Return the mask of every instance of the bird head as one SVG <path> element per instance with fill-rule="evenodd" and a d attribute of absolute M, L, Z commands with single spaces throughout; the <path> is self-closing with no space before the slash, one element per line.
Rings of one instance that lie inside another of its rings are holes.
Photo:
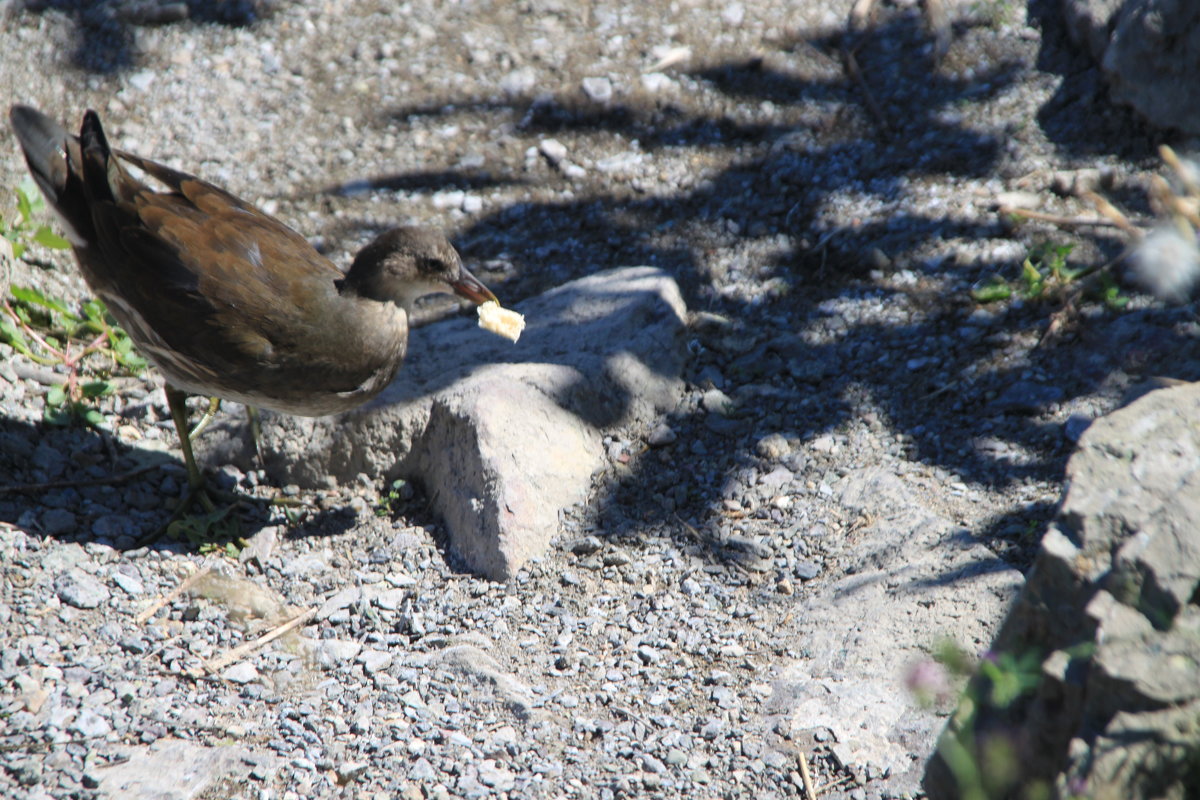
<path fill-rule="evenodd" d="M 382 302 L 394 302 L 411 314 L 419 297 L 437 293 L 456 294 L 478 305 L 496 299 L 493 293 L 463 266 L 457 251 L 441 234 L 429 229 L 418 227 L 398 227 L 382 233 L 359 252 L 346 275 L 343 291 L 349 291 L 360 296 Z"/>

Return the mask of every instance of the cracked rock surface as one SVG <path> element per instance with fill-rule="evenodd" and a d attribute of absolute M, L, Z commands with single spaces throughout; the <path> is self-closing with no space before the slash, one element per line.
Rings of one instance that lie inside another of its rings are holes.
<path fill-rule="evenodd" d="M 950 730 L 982 742 L 989 734 L 1011 741 L 1019 754 L 1023 786 L 1039 781 L 1065 795 L 1086 786 L 1099 797 L 1185 797 L 1198 784 L 1194 755 L 1200 740 L 1195 714 L 1200 708 L 1200 554 L 1200 385 L 1191 384 L 1155 391 L 1091 425 L 1066 470 L 1070 484 L 1058 517 L 1047 533 L 1028 580 L 994 644 L 993 651 L 1038 655 L 1041 682 L 1009 708 L 981 715 L 969 730 L 952 723 Z M 945 760 L 935 760 L 925 783 L 932 797 L 960 797 L 962 787 L 947 773 Z"/>

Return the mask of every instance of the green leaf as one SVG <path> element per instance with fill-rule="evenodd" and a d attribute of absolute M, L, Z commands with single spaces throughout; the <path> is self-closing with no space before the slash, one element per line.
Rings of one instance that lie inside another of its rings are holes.
<path fill-rule="evenodd" d="M 82 386 L 82 392 L 84 397 L 89 398 L 95 398 L 111 394 L 114 390 L 114 385 L 108 381 L 101 380 L 84 383 Z"/>
<path fill-rule="evenodd" d="M 102 301 L 93 298 L 86 301 L 82 304 L 81 309 L 86 319 L 102 326 L 106 324 L 105 318 L 107 311 Z"/>
<path fill-rule="evenodd" d="M 1082 265 L 1078 267 L 1070 267 L 1064 262 L 1054 268 L 1054 274 L 1062 280 L 1068 283 L 1072 282 L 1088 269 L 1086 265 Z"/>
<path fill-rule="evenodd" d="M 1026 287 L 1024 293 L 1027 298 L 1036 298 L 1042 295 L 1045 284 L 1045 279 L 1041 272 L 1034 265 L 1028 257 L 1023 263 L 1022 268 L 1022 279 L 1025 283 Z"/>
<path fill-rule="evenodd" d="M 40 306 L 68 316 L 74 316 L 62 302 L 49 297 L 39 290 L 32 287 L 14 286 L 10 286 L 10 292 L 14 298 L 30 305 Z"/>
<path fill-rule="evenodd" d="M 0 317 L 0 340 L 7 343 L 23 355 L 30 355 L 31 351 L 26 338 L 23 332 L 9 316 L 4 315 Z"/>
<path fill-rule="evenodd" d="M 83 415 L 84 422 L 91 427 L 101 427 L 106 421 L 104 415 L 97 409 L 93 408 L 89 408 Z"/>
<path fill-rule="evenodd" d="M 64 385 L 58 385 L 50 388 L 47 392 L 45 400 L 47 407 L 59 407 L 66 401 L 67 395 L 66 390 Z"/>
<path fill-rule="evenodd" d="M 17 191 L 23 193 L 30 207 L 31 213 L 35 215 L 45 209 L 45 201 L 38 185 L 31 176 L 27 176 L 18 184 Z"/>
<path fill-rule="evenodd" d="M 1117 310 L 1123 309 L 1130 301 L 1129 297 L 1120 295 L 1120 288 L 1114 285 L 1105 289 L 1103 294 L 1105 303 L 1108 307 Z"/>
<path fill-rule="evenodd" d="M 21 222 L 16 227 L 20 227 L 28 223 L 33 213 L 33 205 L 29 194 L 25 189 L 26 183 L 24 182 L 16 188 L 18 212 L 21 218 Z"/>
<path fill-rule="evenodd" d="M 70 243 L 64 238 L 53 232 L 49 226 L 43 225 L 37 229 L 33 236 L 33 240 L 46 247 L 52 249 L 64 250 L 70 248 Z"/>
<path fill-rule="evenodd" d="M 26 249 L 25 245 L 20 242 L 11 242 L 11 245 L 14 259 L 21 259 Z"/>
<path fill-rule="evenodd" d="M 149 362 L 144 358 L 135 352 L 131 352 L 118 358 L 118 363 L 133 373 L 136 374 L 148 368 Z"/>
<path fill-rule="evenodd" d="M 1012 287 L 999 276 L 994 275 L 971 290 L 971 296 L 977 303 L 989 303 L 1009 299 L 1012 294 Z"/>

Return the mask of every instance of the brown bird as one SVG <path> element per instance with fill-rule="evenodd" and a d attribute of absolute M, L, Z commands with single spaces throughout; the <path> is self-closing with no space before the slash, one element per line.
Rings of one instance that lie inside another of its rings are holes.
<path fill-rule="evenodd" d="M 187 431 L 186 393 L 222 398 L 296 415 L 321 416 L 354 408 L 376 395 L 393 380 L 407 351 L 408 318 L 417 299 L 430 293 L 455 293 L 479 305 L 496 297 L 462 265 L 458 254 L 444 237 L 428 229 L 405 227 L 388 230 L 361 250 L 346 273 L 318 253 L 300 234 L 246 202 L 203 180 L 109 146 L 96 112 L 86 111 L 78 138 L 36 109 L 16 104 L 9 113 L 28 166 L 47 201 L 61 219 L 86 282 L 105 303 L 142 352 L 163 373 L 167 399 L 180 438 L 193 490 L 202 485 Z M 145 174 L 145 182 L 130 172 L 130 166 Z"/>

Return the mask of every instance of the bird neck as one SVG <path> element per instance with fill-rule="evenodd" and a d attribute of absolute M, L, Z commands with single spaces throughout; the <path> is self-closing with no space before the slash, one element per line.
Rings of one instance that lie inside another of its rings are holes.
<path fill-rule="evenodd" d="M 411 315 L 420 296 L 427 293 L 415 284 L 385 279 L 377 269 L 363 268 L 357 260 L 340 283 L 339 290 L 343 296 L 349 296 L 382 303 L 393 303 L 404 310 L 406 314 Z"/>

